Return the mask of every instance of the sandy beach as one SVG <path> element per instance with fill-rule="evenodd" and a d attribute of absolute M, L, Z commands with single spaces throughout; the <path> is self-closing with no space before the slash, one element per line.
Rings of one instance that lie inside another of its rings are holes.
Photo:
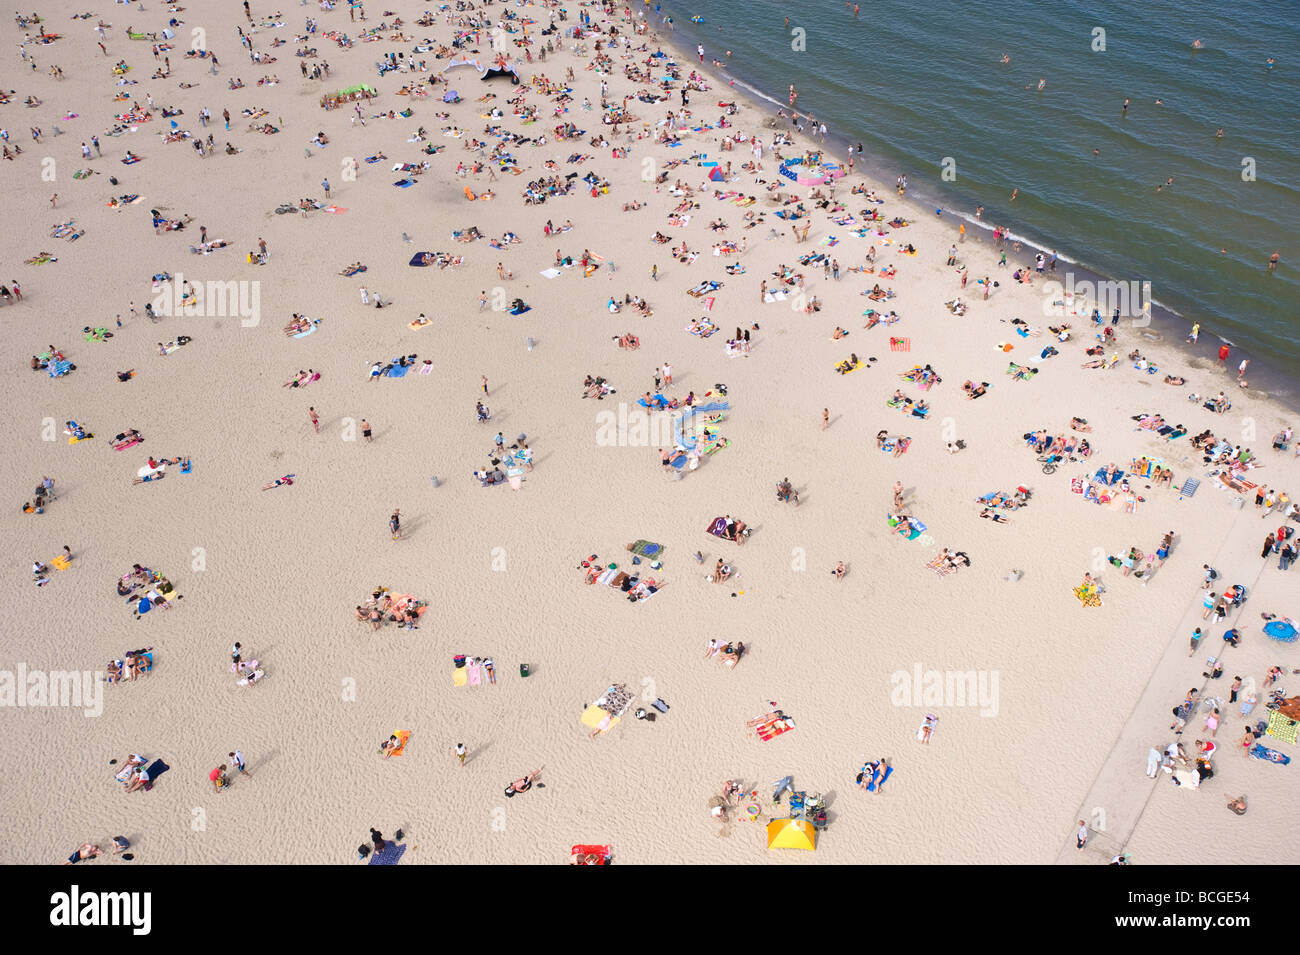
<path fill-rule="evenodd" d="M 7 428 L 4 586 L 23 598 L 0 632 L 1 757 L 42 767 L 5 780 L 4 861 L 53 865 L 86 841 L 107 849 L 120 833 L 142 864 L 355 863 L 372 827 L 405 847 L 400 863 L 569 863 L 573 846 L 608 846 L 616 864 L 972 864 L 1239 863 L 1300 849 L 1286 822 L 1295 769 L 1243 754 L 1243 730 L 1269 718 L 1272 690 L 1300 693 L 1295 646 L 1268 636 L 1261 615 L 1297 616 L 1295 577 L 1260 552 L 1266 534 L 1296 527 L 1297 445 L 1272 446 L 1297 415 L 1237 379 L 1237 363 L 1190 359 L 1136 313 L 1096 327 L 1087 295 L 1064 304 L 1065 273 L 1045 270 L 909 202 L 891 182 L 865 181 L 775 113 L 739 99 L 713 64 L 671 47 L 650 7 L 528 4 L 439 12 L 402 0 L 358 10 L 252 3 L 251 11 L 100 4 L 88 20 L 40 9 L 43 23 L 5 27 L 13 95 L 0 111 L 13 161 L 1 161 L 0 282 L 22 296 L 0 308 Z M 769 849 L 767 823 L 792 816 L 784 777 L 827 809 L 814 853 Z M 420 607 L 417 630 L 356 619 L 379 589 Z M 24 690 L 54 673 L 90 674 L 82 705 L 48 705 Z M 1048 472 L 1024 436 L 1041 431 L 1092 446 Z M 148 791 L 126 792 L 115 778 L 130 753 L 171 767 Z M 150 646 L 153 671 L 109 686 L 105 664 Z M 187 281 L 202 290 L 201 314 L 146 316 L 145 305 L 178 304 Z M 631 694 L 616 724 L 583 712 L 620 684 Z M 643 601 L 589 578 L 612 565 L 639 578 Z M 1203 621 L 1203 596 L 1242 584 L 1245 602 Z M 494 66 L 504 54 L 521 82 L 448 65 L 456 55 Z M 893 771 L 878 795 L 858 788 L 863 764 L 885 760 Z M 1187 757 L 1145 776 L 1149 752 L 1180 741 Z M 1258 745 L 1293 758 L 1295 730 L 1279 724 Z M 751 532 L 739 544 L 708 532 L 718 517 L 740 518 Z M 322 96 L 362 84 L 378 94 L 324 110 Z M 20 508 L 47 475 L 56 496 L 34 514 Z M 711 640 L 746 648 L 735 667 L 706 654 Z M 643 421 L 637 401 L 649 392 L 677 405 Z M 1210 777 L 1196 773 L 1197 739 L 1217 744 Z M 1173 472 L 1167 485 L 1131 473 L 1141 458 Z M 1169 726 L 1189 687 L 1198 698 L 1179 736 Z M 1101 583 L 1098 607 L 1075 596 L 1087 573 Z M 321 320 L 302 338 L 284 332 L 295 314 Z M 409 730 L 401 756 L 384 759 L 381 743 Z M 1221 698 L 1217 732 L 1205 728 L 1207 698 Z M 531 789 L 506 796 L 506 786 L 543 767 Z M 234 642 L 264 676 L 231 666 Z M 923 524 L 909 539 L 889 524 L 903 515 Z M 1217 440 L 1208 461 L 1191 440 L 1209 430 Z M 945 572 L 931 566 L 945 551 L 968 561 Z M 144 441 L 116 451 L 113 438 L 132 428 Z M 1093 476 L 1113 464 L 1128 475 L 1104 486 Z M 728 779 L 743 793 L 712 813 Z M 1225 812 L 1225 798 L 1244 794 L 1248 813 Z M 228 765 L 229 786 L 215 790 L 208 773 Z M 36 571 L 68 546 L 71 564 Z M 614 391 L 588 398 L 588 376 Z M 69 442 L 67 421 L 95 437 Z M 777 500 L 786 477 L 799 501 Z"/>

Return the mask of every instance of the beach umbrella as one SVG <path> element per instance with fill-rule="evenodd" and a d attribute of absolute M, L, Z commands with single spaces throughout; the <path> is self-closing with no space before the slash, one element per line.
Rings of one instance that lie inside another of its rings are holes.
<path fill-rule="evenodd" d="M 800 849 L 816 851 L 816 829 L 805 820 L 787 819 L 778 819 L 770 822 L 767 827 L 769 849 L 783 848 Z"/>

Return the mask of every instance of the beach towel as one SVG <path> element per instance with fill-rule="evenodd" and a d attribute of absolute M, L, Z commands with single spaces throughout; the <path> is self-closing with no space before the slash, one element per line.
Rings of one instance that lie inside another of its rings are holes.
<path fill-rule="evenodd" d="M 765 293 L 764 302 L 768 303 L 787 300 L 787 292 L 783 289 L 778 289 L 774 290 L 769 290 Z"/>
<path fill-rule="evenodd" d="M 313 322 L 307 329 L 301 332 L 296 333 L 291 337 L 298 338 L 303 338 L 313 333 L 319 325 Z"/>
<path fill-rule="evenodd" d="M 883 783 L 889 779 L 893 771 L 893 767 L 889 765 L 885 765 L 883 775 L 877 770 L 873 771 L 873 779 L 868 783 L 866 788 L 868 792 L 875 792 L 878 786 L 883 786 Z"/>
<path fill-rule="evenodd" d="M 148 781 L 145 785 L 146 790 L 151 789 L 153 785 L 163 773 L 169 770 L 170 766 L 165 763 L 162 759 L 157 759 L 146 768 L 146 774 Z"/>
<path fill-rule="evenodd" d="M 64 555 L 60 555 L 50 560 L 50 563 L 56 570 L 63 571 L 69 568 L 71 559 Z"/>
<path fill-rule="evenodd" d="M 466 667 L 456 667 L 453 672 L 453 687 L 461 687 L 467 685 L 468 675 Z"/>
<path fill-rule="evenodd" d="M 792 731 L 795 727 L 794 721 L 788 717 L 761 725 L 756 730 L 757 734 L 762 741 L 770 741 L 776 737 Z"/>
<path fill-rule="evenodd" d="M 403 754 L 404 748 L 412 733 L 410 730 L 399 730 L 393 734 L 397 739 L 397 745 L 390 751 L 390 756 L 397 757 Z"/>
<path fill-rule="evenodd" d="M 629 549 L 634 554 L 652 559 L 660 559 L 665 549 L 663 545 L 639 538 Z"/>
<path fill-rule="evenodd" d="M 910 338 L 903 338 L 891 337 L 889 342 L 891 351 L 896 352 L 910 352 Z"/>
<path fill-rule="evenodd" d="M 407 188 L 415 184 L 415 180 L 408 178 L 404 178 L 393 183 L 394 186 L 400 188 Z"/>
<path fill-rule="evenodd" d="M 1288 765 L 1292 758 L 1280 752 L 1266 747 L 1261 744 L 1256 744 L 1250 751 L 1250 755 L 1256 758 L 1284 765 Z"/>
<path fill-rule="evenodd" d="M 398 844 L 391 842 L 386 842 L 383 849 L 372 853 L 367 865 L 397 865 L 407 848 L 405 844 Z"/>
<path fill-rule="evenodd" d="M 1268 735 L 1293 745 L 1297 743 L 1297 730 L 1300 725 L 1296 721 L 1277 711 L 1271 711 L 1265 732 Z"/>
<path fill-rule="evenodd" d="M 1084 607 L 1101 607 L 1102 603 L 1100 595 L 1095 589 L 1080 586 L 1073 589 L 1074 594 L 1079 600 Z"/>
<path fill-rule="evenodd" d="M 517 316 L 524 314 L 529 311 L 531 311 L 531 307 L 525 303 L 520 306 L 517 306 L 509 310 L 509 314 Z"/>
<path fill-rule="evenodd" d="M 597 731 L 603 735 L 611 729 L 620 721 L 620 717 L 607 712 L 603 707 L 591 703 L 584 711 L 580 719 L 583 725 Z"/>
<path fill-rule="evenodd" d="M 411 367 L 410 365 L 394 365 L 387 371 L 387 377 L 394 378 L 402 378 L 407 375 Z"/>
<path fill-rule="evenodd" d="M 555 268 L 549 268 L 540 272 L 540 274 L 548 279 L 552 279 L 562 274 L 562 270 Z"/>
<path fill-rule="evenodd" d="M 1272 639 L 1287 643 L 1295 642 L 1300 633 L 1292 624 L 1282 620 L 1273 620 L 1264 625 L 1264 632 Z"/>
<path fill-rule="evenodd" d="M 481 667 L 479 663 L 475 661 L 468 661 L 466 668 L 468 672 L 468 684 L 472 686 L 476 686 L 481 684 Z"/>

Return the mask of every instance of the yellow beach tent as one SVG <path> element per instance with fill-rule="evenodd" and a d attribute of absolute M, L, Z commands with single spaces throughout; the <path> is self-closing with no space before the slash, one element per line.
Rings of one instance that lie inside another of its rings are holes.
<path fill-rule="evenodd" d="M 816 850 L 816 830 L 808 821 L 795 819 L 778 819 L 770 822 L 767 827 L 769 849 L 784 848 Z"/>

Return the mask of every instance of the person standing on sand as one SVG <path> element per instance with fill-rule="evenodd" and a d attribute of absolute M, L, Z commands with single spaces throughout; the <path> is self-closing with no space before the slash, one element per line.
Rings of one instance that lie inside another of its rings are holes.
<path fill-rule="evenodd" d="M 896 481 L 893 486 L 893 497 L 894 507 L 896 511 L 900 511 L 903 504 L 903 495 L 904 489 L 903 485 L 900 481 Z"/>
<path fill-rule="evenodd" d="M 313 426 L 315 433 L 319 434 L 319 418 L 317 413 L 313 407 L 309 407 L 309 418 Z"/>
<path fill-rule="evenodd" d="M 400 509 L 395 509 L 389 520 L 389 526 L 391 534 L 393 540 L 397 540 L 401 538 L 400 519 Z"/>
<path fill-rule="evenodd" d="M 1085 848 L 1088 840 L 1088 830 L 1085 821 L 1082 819 L 1078 821 L 1077 842 L 1077 848 L 1080 852 Z"/>
<path fill-rule="evenodd" d="M 463 742 L 457 742 L 455 749 L 455 754 L 459 761 L 461 766 L 464 767 L 467 754 L 467 748 Z"/>
<path fill-rule="evenodd" d="M 823 409 L 820 431 L 824 431 L 828 428 L 829 422 L 829 411 L 827 407 Z"/>
<path fill-rule="evenodd" d="M 484 396 L 485 395 L 486 397 L 489 393 L 488 384 L 488 380 L 486 375 L 481 375 L 481 384 Z"/>
<path fill-rule="evenodd" d="M 240 775 L 246 776 L 251 779 L 251 774 L 247 772 L 244 758 L 241 751 L 237 750 L 227 754 L 232 761 Z"/>
<path fill-rule="evenodd" d="M 373 441 L 372 430 L 371 426 L 367 420 L 364 417 L 361 422 L 361 426 L 364 439 L 369 443 Z"/>

